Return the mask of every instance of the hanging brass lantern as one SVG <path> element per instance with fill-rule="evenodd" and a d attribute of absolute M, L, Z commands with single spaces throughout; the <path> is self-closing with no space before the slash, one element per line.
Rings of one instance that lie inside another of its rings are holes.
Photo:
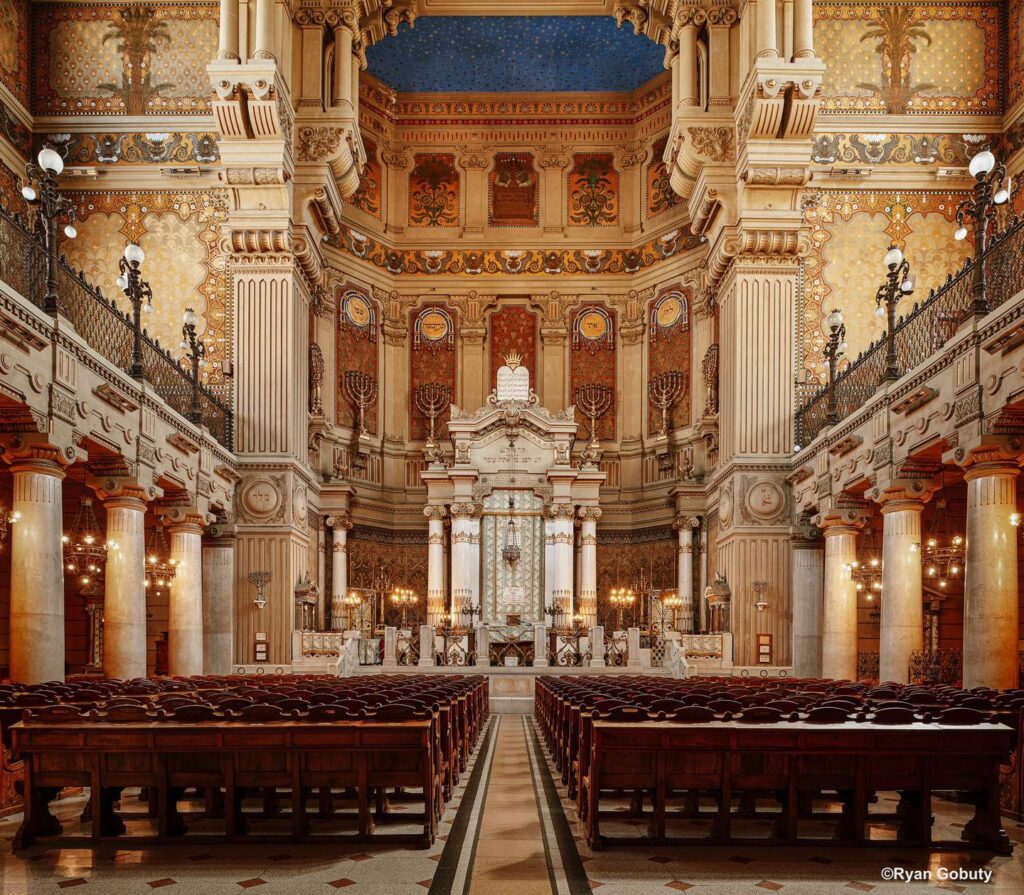
<path fill-rule="evenodd" d="M 77 577 L 80 585 L 84 588 L 94 587 L 103 577 L 108 551 L 117 547 L 105 541 L 94 511 L 92 498 L 82 498 L 70 535 L 62 536 L 64 564 L 66 577 Z"/>

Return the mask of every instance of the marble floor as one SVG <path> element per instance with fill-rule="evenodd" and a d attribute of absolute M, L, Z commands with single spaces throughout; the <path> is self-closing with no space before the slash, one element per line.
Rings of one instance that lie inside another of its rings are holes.
<path fill-rule="evenodd" d="M 258 889 L 260 895 L 346 891 L 371 895 L 536 895 L 582 895 L 599 890 L 602 895 L 634 895 L 693 891 L 692 895 L 762 895 L 766 892 L 800 895 L 867 893 L 882 895 L 943 890 L 972 895 L 1024 895 L 1024 825 L 1008 822 L 1009 835 L 1017 846 L 1013 856 L 1001 857 L 985 853 L 884 849 L 737 847 L 621 847 L 593 853 L 587 848 L 579 822 L 529 716 L 495 715 L 443 817 L 438 841 L 427 851 L 388 846 L 291 845 L 207 846 L 186 843 L 157 849 L 104 848 L 100 850 L 35 847 L 15 856 L 9 846 L 21 816 L 0 819 L 0 895 L 82 889 L 83 893 L 148 893 L 156 890 L 215 895 Z M 966 807 L 936 800 L 936 835 L 954 840 L 969 813 Z M 57 813 L 72 828 L 86 801 L 78 797 L 62 801 Z M 626 834 L 640 823 L 624 818 L 613 831 Z M 932 879 L 892 880 L 892 876 L 921 877 L 928 870 Z M 967 871 L 967 879 L 949 879 L 949 872 Z"/>

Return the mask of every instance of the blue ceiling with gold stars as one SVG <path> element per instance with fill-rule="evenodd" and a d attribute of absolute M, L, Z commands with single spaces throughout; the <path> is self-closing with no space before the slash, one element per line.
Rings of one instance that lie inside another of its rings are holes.
<path fill-rule="evenodd" d="M 419 17 L 413 29 L 403 26 L 396 37 L 388 37 L 367 49 L 368 72 L 399 92 L 569 92 L 634 90 L 663 70 L 664 50 L 648 38 L 634 35 L 630 26 L 620 29 L 610 16 L 559 16 L 509 17 Z"/>

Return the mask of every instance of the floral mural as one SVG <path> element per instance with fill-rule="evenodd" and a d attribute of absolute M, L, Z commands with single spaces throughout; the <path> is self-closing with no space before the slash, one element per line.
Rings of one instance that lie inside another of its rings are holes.
<path fill-rule="evenodd" d="M 152 2 L 120 5 L 51 3 L 33 5 L 33 60 L 32 103 L 35 114 L 109 114 L 132 115 L 161 114 L 208 114 L 211 107 L 206 63 L 217 55 L 219 4 Z"/>
<path fill-rule="evenodd" d="M 410 175 L 409 192 L 409 225 L 415 227 L 448 227 L 457 226 L 459 222 L 459 177 L 455 165 L 455 155 L 446 153 L 415 154 L 414 166 Z"/>
<path fill-rule="evenodd" d="M 495 154 L 493 168 L 489 176 L 490 200 L 490 222 L 491 226 L 520 227 L 537 226 L 539 219 L 539 201 L 538 178 L 534 166 L 532 153 L 503 152 Z"/>
<path fill-rule="evenodd" d="M 352 206 L 379 220 L 381 219 L 381 165 L 378 155 L 376 143 L 369 137 L 364 137 L 363 144 L 368 158 L 361 174 L 358 190 L 345 202 Z"/>
<path fill-rule="evenodd" d="M 227 219 L 228 205 L 226 191 L 208 190 L 192 192 L 121 192 L 72 194 L 79 220 L 77 240 L 63 242 L 61 248 L 72 266 L 83 271 L 86 278 L 126 310 L 127 305 L 116 285 L 119 258 L 127 242 L 136 242 L 146 254 L 141 271 L 153 290 L 153 313 L 144 320 L 148 332 L 176 356 L 181 337 L 182 315 L 186 307 L 193 307 L 199 318 L 198 331 L 206 344 L 208 361 L 205 374 L 211 383 L 222 382 L 221 361 L 229 357 L 230 331 L 227 313 L 227 256 L 220 246 L 221 230 Z"/>
<path fill-rule="evenodd" d="M 569 224 L 579 226 L 604 226 L 617 224 L 619 214 L 619 176 L 613 165 L 613 155 L 601 153 L 574 154 L 574 163 L 568 178 Z"/>
<path fill-rule="evenodd" d="M 885 269 L 882 258 L 890 243 L 902 248 L 916 277 L 916 292 L 899 303 L 897 314 L 906 314 L 915 302 L 927 297 L 928 289 L 940 286 L 947 275 L 959 269 L 972 250 L 969 241 L 959 242 L 953 239 L 955 208 L 963 194 L 918 191 L 893 193 L 865 191 L 822 191 L 816 204 L 808 208 L 805 215 L 811 231 L 811 253 L 807 260 L 806 288 L 802 315 L 804 368 L 807 381 L 823 383 L 828 375 L 822 352 L 826 339 L 825 316 L 835 307 L 843 312 L 847 325 L 848 363 L 884 333 L 884 321 L 875 317 L 875 289 L 884 281 Z M 877 273 L 874 279 L 865 279 L 865 270 Z"/>
<path fill-rule="evenodd" d="M 1000 112 L 999 72 L 1001 3 L 979 2 L 917 4 L 908 2 L 878 3 L 815 3 L 815 49 L 828 63 L 822 88 L 822 111 L 864 111 L 897 114 L 932 113 L 961 114 L 992 114 Z"/>
<path fill-rule="evenodd" d="M 683 200 L 671 187 L 669 171 L 663 159 L 667 144 L 668 138 L 667 134 L 655 141 L 651 149 L 651 160 L 648 165 L 646 182 L 647 216 L 654 217 L 681 204 Z"/>
<path fill-rule="evenodd" d="M 538 319 L 537 314 L 528 307 L 521 305 L 504 305 L 491 315 L 489 323 L 489 338 L 487 342 L 489 351 L 489 390 L 496 388 L 497 378 L 497 370 L 503 365 L 505 357 L 512 352 L 521 355 L 521 365 L 530 372 L 530 381 L 536 389 L 539 382 L 537 363 L 537 341 Z"/>

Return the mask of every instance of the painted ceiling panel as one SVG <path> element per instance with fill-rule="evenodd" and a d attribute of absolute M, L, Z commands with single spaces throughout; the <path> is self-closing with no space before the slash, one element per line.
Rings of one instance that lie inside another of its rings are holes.
<path fill-rule="evenodd" d="M 580 16 L 508 17 L 420 17 L 412 30 L 403 26 L 396 37 L 386 39 L 368 49 L 368 71 L 397 91 L 408 92 L 626 91 L 636 89 L 663 70 L 664 50 L 646 37 L 634 35 L 629 27 L 620 29 L 611 17 Z"/>

